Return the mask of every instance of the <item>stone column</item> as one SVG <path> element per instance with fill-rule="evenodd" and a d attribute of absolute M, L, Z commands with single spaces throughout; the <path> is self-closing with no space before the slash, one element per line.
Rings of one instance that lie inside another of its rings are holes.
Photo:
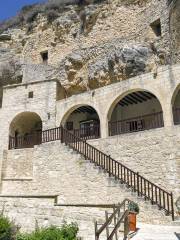
<path fill-rule="evenodd" d="M 165 127 L 169 127 L 174 126 L 173 115 L 172 107 L 171 102 L 170 104 L 169 102 L 165 104 L 163 108 L 163 112 L 164 124 Z"/>
<path fill-rule="evenodd" d="M 107 117 L 102 118 L 104 117 L 102 117 L 100 123 L 101 137 L 102 138 L 107 138 L 109 136 L 108 131 L 108 121 Z"/>

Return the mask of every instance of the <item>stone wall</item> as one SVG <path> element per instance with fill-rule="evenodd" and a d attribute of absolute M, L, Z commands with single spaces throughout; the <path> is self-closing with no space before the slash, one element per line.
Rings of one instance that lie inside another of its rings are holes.
<path fill-rule="evenodd" d="M 28 199 L 18 198 L 0 198 L 0 213 L 3 208 L 4 210 L 4 215 L 8 216 L 17 224 L 21 227 L 20 232 L 29 232 L 33 231 L 36 227 L 46 227 L 50 225 L 61 226 L 65 222 L 69 223 L 74 222 L 78 223 L 79 231 L 78 236 L 82 237 L 82 240 L 90 240 L 94 239 L 94 221 L 97 220 L 100 222 L 105 222 L 105 210 L 109 210 L 109 212 L 112 212 L 112 209 L 96 208 L 71 207 L 55 207 L 53 200 L 45 199 L 39 198 L 41 199 L 26 198 Z"/>
<path fill-rule="evenodd" d="M 87 160 L 84 160 L 83 157 L 57 141 L 34 147 L 33 156 L 32 162 L 33 175 L 32 179 L 23 179 L 24 175 L 23 170 L 19 179 L 2 179 L 1 195 L 59 195 L 58 203 L 63 204 L 109 204 L 121 202 L 125 198 L 129 198 L 139 203 L 141 210 L 138 220 L 150 223 L 160 223 L 162 224 L 170 222 L 170 218 L 164 216 L 163 212 L 157 210 L 156 206 L 152 207 L 149 203 L 139 198 L 129 190 L 122 184 L 109 177 L 109 175 L 95 166 Z M 22 163 L 18 159 L 16 168 L 12 171 L 13 162 L 9 164 L 9 175 L 12 175 L 11 171 L 18 172 L 18 165 Z M 18 157 L 15 149 L 9 153 L 13 156 Z M 27 171 L 27 166 L 24 165 L 24 172 Z M 28 173 L 32 173 L 30 169 Z M 29 155 L 27 151 L 26 156 Z"/>
<path fill-rule="evenodd" d="M 180 196 L 180 153 L 179 149 L 180 139 L 180 126 L 169 128 L 163 128 L 135 133 L 125 134 L 120 135 L 103 139 L 94 140 L 88 141 L 93 145 L 107 154 L 118 161 L 124 164 L 128 167 L 138 172 L 147 178 L 154 183 L 169 191 L 174 193 L 176 198 Z"/>
<path fill-rule="evenodd" d="M 47 81 L 45 82 L 38 82 L 26 85 L 28 84 L 8 86 L 3 90 L 3 101 L 2 108 L 0 114 L 1 114 L 0 123 L 0 131 L 2 138 L 0 138 L 0 160 L 2 163 L 3 155 L 3 151 L 8 149 L 8 145 L 10 130 L 10 126 L 14 118 L 22 113 L 27 112 L 33 112 L 39 115 L 43 125 L 43 129 L 52 128 L 55 126 L 55 117 L 56 103 L 56 99 L 57 81 Z M 28 97 L 29 92 L 33 92 L 33 98 Z M 0 165 L 1 167 L 1 162 Z"/>
<path fill-rule="evenodd" d="M 18 149 L 10 151 L 6 150 L 4 150 L 3 157 L 2 174 L 2 178 L 4 181 L 9 180 L 15 181 L 26 180 L 32 180 L 33 174 L 33 149 L 29 148 L 31 149 Z"/>

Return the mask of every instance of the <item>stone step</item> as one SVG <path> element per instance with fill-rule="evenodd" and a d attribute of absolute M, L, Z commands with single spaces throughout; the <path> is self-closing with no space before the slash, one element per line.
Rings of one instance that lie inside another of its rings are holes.
<path fill-rule="evenodd" d="M 130 239 L 135 240 L 179 240 L 180 238 L 180 226 L 174 227 L 176 226 L 167 226 L 155 225 L 139 223 L 138 226 L 137 224 L 138 229 L 137 233 Z"/>

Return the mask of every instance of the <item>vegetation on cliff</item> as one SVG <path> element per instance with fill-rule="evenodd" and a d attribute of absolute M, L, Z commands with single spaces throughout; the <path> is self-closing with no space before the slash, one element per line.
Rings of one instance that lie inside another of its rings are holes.
<path fill-rule="evenodd" d="M 49 0 L 48 2 L 44 3 L 35 4 L 29 5 L 24 6 L 16 16 L 9 19 L 0 23 L 0 33 L 4 32 L 5 31 L 10 28 L 19 27 L 21 27 L 25 25 L 29 25 L 36 20 L 36 19 L 39 13 L 45 16 L 50 23 L 60 16 L 63 11 L 65 11 L 66 7 L 69 5 L 73 5 L 82 6 L 88 4 L 88 0 Z M 93 0 L 89 2 L 96 4 L 107 0 Z"/>

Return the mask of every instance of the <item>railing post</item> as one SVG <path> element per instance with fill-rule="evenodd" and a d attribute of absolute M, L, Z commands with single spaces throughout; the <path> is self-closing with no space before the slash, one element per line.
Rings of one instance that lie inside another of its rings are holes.
<path fill-rule="evenodd" d="M 99 240 L 99 237 L 97 233 L 97 221 L 95 221 L 95 240 Z"/>
<path fill-rule="evenodd" d="M 171 206 L 172 218 L 173 222 L 175 220 L 174 213 L 174 203 L 173 198 L 173 194 L 172 191 L 170 195 L 171 197 Z"/>
<path fill-rule="evenodd" d="M 63 131 L 63 127 L 61 125 L 60 130 L 60 137 L 61 143 L 64 143 L 64 136 Z"/>
<path fill-rule="evenodd" d="M 108 166 L 109 178 L 111 175 L 111 171 L 110 173 L 111 169 L 111 161 L 110 163 L 111 159 L 111 156 L 109 154 L 108 159 Z"/>
<path fill-rule="evenodd" d="M 106 234 L 108 240 L 109 234 L 109 226 L 107 224 L 106 229 Z M 108 220 L 108 212 L 106 210 L 105 213 L 106 223 Z"/>
<path fill-rule="evenodd" d="M 139 172 L 137 172 L 137 188 L 138 196 L 140 196 L 139 191 Z"/>
<path fill-rule="evenodd" d="M 124 240 L 126 240 L 128 238 L 129 230 L 129 220 L 128 215 L 127 215 L 124 220 Z"/>

